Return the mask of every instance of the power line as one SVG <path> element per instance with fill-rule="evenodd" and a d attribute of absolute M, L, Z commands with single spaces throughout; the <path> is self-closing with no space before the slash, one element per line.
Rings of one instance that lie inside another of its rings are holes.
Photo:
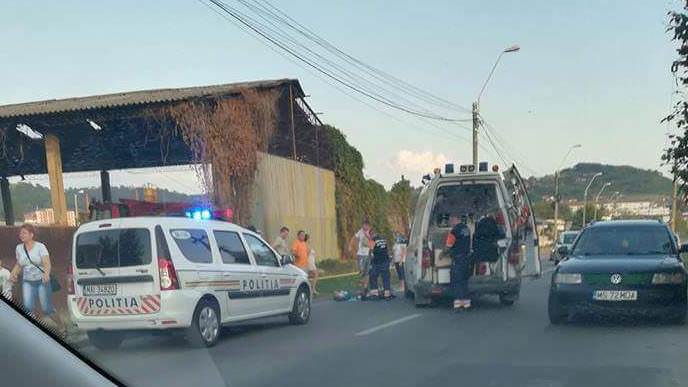
<path fill-rule="evenodd" d="M 303 36 L 350 63 L 360 68 L 372 76 L 379 80 L 389 82 L 393 84 L 399 89 L 413 94 L 418 98 L 427 102 L 454 109 L 458 109 L 468 113 L 472 110 L 442 98 L 415 86 L 379 69 L 367 64 L 361 60 L 345 52 L 334 45 L 291 17 L 283 11 L 276 7 L 266 0 L 253 0 L 256 4 L 286 25 Z"/>
<path fill-rule="evenodd" d="M 271 36 L 266 32 L 249 21 L 248 18 L 239 11 L 223 2 L 218 0 L 208 0 L 213 4 L 244 26 L 287 53 L 332 80 L 354 91 L 389 107 L 414 115 L 440 121 L 456 122 L 455 118 L 449 118 L 434 114 L 428 114 L 412 109 L 406 107 L 393 101 L 379 97 L 372 93 L 356 85 L 339 78 L 312 61 L 304 57 L 274 36 Z"/>

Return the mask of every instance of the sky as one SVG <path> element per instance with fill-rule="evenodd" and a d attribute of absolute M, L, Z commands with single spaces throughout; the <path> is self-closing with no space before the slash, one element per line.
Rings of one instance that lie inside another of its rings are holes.
<path fill-rule="evenodd" d="M 515 161 L 525 176 L 552 174 L 571 144 L 580 144 L 564 165 L 580 162 L 599 162 L 666 171 L 659 159 L 670 127 L 659 122 L 671 109 L 674 85 L 669 69 L 676 52 L 666 29 L 668 10 L 680 4 L 667 0 L 610 1 L 415 1 L 272 0 L 273 4 L 343 50 L 384 71 L 465 108 L 470 107 L 501 50 L 516 43 L 521 51 L 504 55 L 480 101 L 481 114 L 492 127 L 494 140 L 505 150 L 500 156 L 481 149 L 479 159 L 502 164 Z M 387 107 L 332 85 L 314 72 L 277 53 L 261 41 L 216 14 L 196 0 L 94 2 L 73 0 L 32 2 L 5 0 L 0 8 L 0 104 L 158 88 L 194 86 L 263 79 L 299 78 L 311 105 L 324 122 L 338 127 L 363 155 L 366 175 L 389 186 L 403 174 L 416 186 L 422 175 L 446 162 L 471 163 L 470 123 L 431 122 Z M 113 173 L 112 184 L 133 185 L 149 183 L 166 188 L 189 192 L 199 186 L 188 167 Z M 67 174 L 65 186 L 98 185 L 97 173 Z M 443 116 L 467 120 L 469 112 L 441 110 Z M 45 185 L 45 177 L 37 176 L 28 179 Z"/>

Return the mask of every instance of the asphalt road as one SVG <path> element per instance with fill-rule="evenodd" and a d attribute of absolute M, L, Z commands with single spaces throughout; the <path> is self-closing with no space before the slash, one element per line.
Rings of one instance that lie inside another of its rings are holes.
<path fill-rule="evenodd" d="M 182 339 L 160 337 L 129 339 L 119 350 L 104 352 L 88 346 L 83 352 L 132 386 L 369 386 L 431 386 L 450 385 L 473 386 L 644 386 L 688 386 L 688 326 L 678 326 L 643 320 L 581 320 L 562 326 L 551 326 L 547 318 L 546 305 L 549 275 L 542 279 L 524 282 L 520 299 L 513 307 L 502 307 L 496 299 L 486 298 L 477 301 L 473 310 L 457 314 L 450 311 L 448 306 L 418 309 L 402 298 L 387 302 L 319 302 L 314 305 L 313 317 L 309 325 L 297 327 L 288 325 L 285 318 L 246 323 L 229 328 L 218 345 L 211 349 L 189 349 Z"/>

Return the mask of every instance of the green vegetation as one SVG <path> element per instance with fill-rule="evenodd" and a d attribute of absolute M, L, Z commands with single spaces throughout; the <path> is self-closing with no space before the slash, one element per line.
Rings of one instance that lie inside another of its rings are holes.
<path fill-rule="evenodd" d="M 325 259 L 317 262 L 317 266 L 321 273 L 320 276 L 327 276 L 343 274 L 352 273 L 358 270 L 356 261 L 352 259 Z"/>

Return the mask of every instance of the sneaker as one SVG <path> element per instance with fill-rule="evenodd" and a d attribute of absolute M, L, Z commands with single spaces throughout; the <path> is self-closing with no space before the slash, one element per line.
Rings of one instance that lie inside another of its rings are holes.
<path fill-rule="evenodd" d="M 466 310 L 467 309 L 471 308 L 471 300 L 469 299 L 467 300 L 463 300 L 463 306 Z"/>
<path fill-rule="evenodd" d="M 462 300 L 454 300 L 454 304 L 453 307 L 455 311 L 462 309 L 464 306 L 464 301 Z"/>

